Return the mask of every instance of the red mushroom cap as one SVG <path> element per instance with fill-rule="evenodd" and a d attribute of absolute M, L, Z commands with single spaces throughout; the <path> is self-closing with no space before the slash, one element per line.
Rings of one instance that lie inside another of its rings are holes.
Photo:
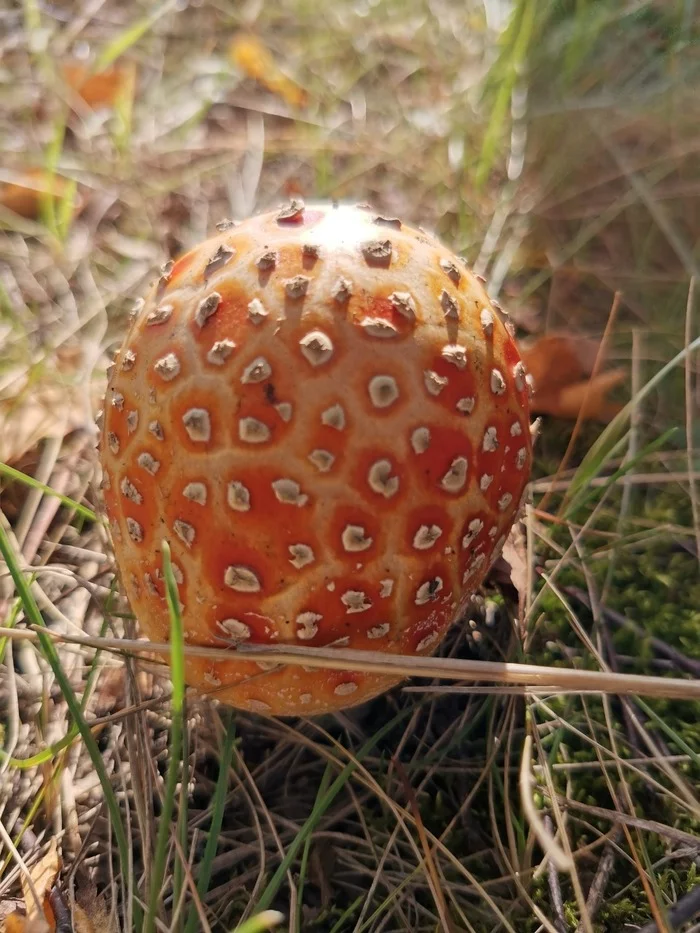
<path fill-rule="evenodd" d="M 427 654 L 434 650 L 499 553 L 518 510 L 529 475 L 531 456 L 527 375 L 514 342 L 475 276 L 433 237 L 364 209 L 295 203 L 231 226 L 165 267 L 133 322 L 116 361 L 107 394 L 101 446 L 106 506 L 124 586 L 143 631 L 153 640 L 167 639 L 169 623 L 162 576 L 161 540 L 170 541 L 188 643 L 226 646 L 243 642 L 365 648 L 390 653 Z M 187 659 L 188 683 L 237 707 L 276 715 L 315 714 L 356 704 L 394 685 L 396 677 L 256 664 L 233 656 L 227 661 Z"/>

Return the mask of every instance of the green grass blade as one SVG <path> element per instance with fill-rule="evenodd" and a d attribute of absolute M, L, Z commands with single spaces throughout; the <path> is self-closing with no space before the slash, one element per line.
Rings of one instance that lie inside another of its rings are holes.
<path fill-rule="evenodd" d="M 311 847 L 312 838 L 310 834 L 305 841 L 302 853 L 301 863 L 297 885 L 297 897 L 298 903 L 297 907 L 296 928 L 297 933 L 301 933 L 303 928 L 302 924 L 303 918 L 303 893 Z M 329 762 L 325 769 L 317 791 L 316 802 L 323 797 L 329 786 L 331 775 L 331 767 Z"/>
<path fill-rule="evenodd" d="M 236 733 L 235 721 L 230 713 L 227 715 L 226 731 L 220 760 L 219 771 L 212 802 L 212 817 L 204 852 L 199 866 L 197 886 L 198 895 L 202 901 L 208 892 L 211 877 L 213 863 L 218 847 L 218 841 L 223 821 L 226 799 L 229 783 L 229 775 L 235 743 Z M 195 905 L 191 903 L 185 928 L 185 933 L 196 933 L 199 918 Z"/>
<path fill-rule="evenodd" d="M 184 637 L 178 590 L 173 574 L 169 543 L 164 540 L 161 545 L 163 558 L 163 570 L 167 602 L 170 618 L 171 651 L 170 658 L 172 689 L 171 711 L 172 717 L 169 751 L 169 761 L 162 810 L 159 818 L 147 911 L 144 923 L 144 933 L 154 933 L 156 926 L 156 915 L 166 872 L 167 855 L 178 780 L 180 776 L 183 748 L 184 699 L 185 690 L 184 667 Z M 180 814 L 183 819 L 187 814 Z"/>
<path fill-rule="evenodd" d="M 27 620 L 35 626 L 42 653 L 51 667 L 68 707 L 73 722 L 79 731 L 101 783 L 105 801 L 111 818 L 119 852 L 120 860 L 123 867 L 129 865 L 129 849 L 118 802 L 95 739 L 89 726 L 84 717 L 82 708 L 62 667 L 53 641 L 46 632 L 43 618 L 24 575 L 21 570 L 9 538 L 4 528 L 0 524 L 0 552 L 11 574 L 17 593 L 20 597 Z M 134 887 L 131 879 L 127 879 L 127 890 L 133 891 Z"/>
<path fill-rule="evenodd" d="M 700 347 L 700 337 L 698 337 L 668 362 L 640 389 L 635 398 L 631 399 L 603 431 L 584 457 L 573 479 L 567 495 L 568 500 L 572 498 L 599 473 L 616 445 L 627 433 L 633 411 L 666 377 L 676 367 L 687 357 Z"/>
<path fill-rule="evenodd" d="M 640 698 L 635 698 L 635 702 L 644 712 L 666 735 L 677 747 L 677 748 L 690 757 L 696 766 L 700 766 L 700 754 L 690 745 L 661 717 L 656 713 L 650 705 Z"/>
<path fill-rule="evenodd" d="M 318 798 L 310 815 L 290 845 L 287 852 L 262 894 L 256 907 L 256 914 L 268 908 L 277 894 L 289 869 L 301 848 L 333 801 L 343 788 L 355 770 L 358 763 L 367 756 L 377 743 L 413 711 L 409 708 L 400 713 L 387 723 L 370 738 L 355 755 L 355 759 L 346 765 L 324 794 Z"/>
<path fill-rule="evenodd" d="M 98 57 L 94 67 L 97 72 L 104 70 L 112 64 L 123 54 L 140 40 L 161 17 L 176 6 L 178 0 L 166 0 L 160 4 L 148 15 L 138 20 L 119 34 L 106 46 Z"/>
<path fill-rule="evenodd" d="M 56 498 L 64 504 L 86 519 L 95 522 L 101 522 L 102 520 L 93 510 L 60 493 L 30 476 L 4 463 L 0 462 L 0 475 L 24 484 L 31 488 L 39 490 L 45 494 Z"/>
<path fill-rule="evenodd" d="M 282 923 L 285 919 L 283 914 L 274 910 L 266 910 L 248 919 L 241 925 L 235 928 L 234 933 L 263 933 Z"/>

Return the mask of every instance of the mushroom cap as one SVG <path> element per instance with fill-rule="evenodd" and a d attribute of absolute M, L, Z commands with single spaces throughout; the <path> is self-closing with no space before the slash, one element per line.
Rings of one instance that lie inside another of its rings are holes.
<path fill-rule="evenodd" d="M 287 209 L 220 226 L 221 232 L 165 267 L 131 324 L 109 381 L 100 443 L 105 504 L 123 585 L 144 633 L 154 641 L 169 638 L 160 544 L 165 537 L 171 545 L 187 643 L 226 647 L 247 643 L 348 647 L 404 654 L 431 654 L 498 556 L 519 508 L 531 466 L 528 385 L 516 345 L 477 278 L 433 236 L 362 208 L 293 202 Z M 186 679 L 191 686 L 234 706 L 272 715 L 316 714 L 355 705 L 393 686 L 399 677 L 242 661 L 232 650 L 231 660 L 186 659 Z"/>

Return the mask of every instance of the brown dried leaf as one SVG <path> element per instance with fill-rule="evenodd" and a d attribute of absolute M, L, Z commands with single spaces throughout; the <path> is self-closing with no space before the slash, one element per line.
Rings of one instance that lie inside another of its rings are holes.
<path fill-rule="evenodd" d="M 125 63 L 115 64 L 99 72 L 94 72 L 87 64 L 73 61 L 65 63 L 61 66 L 62 76 L 67 85 L 90 107 L 94 109 L 101 107 L 114 107 L 119 100 L 127 101 L 133 98 L 136 75 L 136 69 L 134 63 Z"/>
<path fill-rule="evenodd" d="M 293 108 L 303 107 L 307 101 L 307 92 L 285 75 L 278 66 L 272 54 L 260 40 L 251 35 L 242 33 L 233 38 L 229 50 L 230 59 L 246 76 L 255 80 L 268 90 L 278 96 Z"/>
<path fill-rule="evenodd" d="M 80 392 L 76 389 L 53 384 L 35 386 L 16 398 L 0 399 L 0 461 L 12 466 L 44 439 L 62 437 L 85 425 L 86 414 Z"/>
<path fill-rule="evenodd" d="M 600 349 L 598 341 L 566 334 L 550 334 L 539 337 L 533 344 L 520 346 L 520 350 L 524 363 L 534 379 L 534 396 L 531 407 L 534 412 L 575 420 L 579 418 L 588 420 L 609 421 L 617 414 L 622 406 L 608 400 L 608 393 L 625 379 L 625 371 L 620 369 L 603 372 L 591 376 L 596 366 Z"/>
<path fill-rule="evenodd" d="M 8 916 L 5 921 L 5 933 L 54 933 L 56 926 L 53 911 L 49 902 L 49 895 L 60 870 L 60 861 L 56 840 L 54 836 L 45 855 L 29 869 L 31 881 L 22 873 L 21 882 L 25 906 L 25 912 L 16 911 Z"/>
<path fill-rule="evenodd" d="M 72 183 L 58 175 L 48 173 L 41 169 L 29 169 L 17 175 L 17 181 L 0 183 L 0 205 L 27 219 L 36 219 L 41 216 L 43 200 L 47 197 L 56 201 L 60 201 L 69 196 L 73 198 L 73 210 L 78 211 L 82 206 L 82 201 L 78 194 L 72 191 Z"/>

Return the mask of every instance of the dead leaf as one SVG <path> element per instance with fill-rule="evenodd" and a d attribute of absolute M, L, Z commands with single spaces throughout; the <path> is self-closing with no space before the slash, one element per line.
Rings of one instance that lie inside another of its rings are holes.
<path fill-rule="evenodd" d="M 133 98 L 136 78 L 136 68 L 134 63 L 124 63 L 114 64 L 97 73 L 87 64 L 74 61 L 65 63 L 61 67 L 61 73 L 66 83 L 90 108 L 113 107 L 121 100 L 129 100 Z"/>
<path fill-rule="evenodd" d="M 24 912 L 15 911 L 5 919 L 5 930 L 9 933 L 53 933 L 56 928 L 55 918 L 50 902 L 50 893 L 61 867 L 56 838 L 52 837 L 47 853 L 29 868 L 30 879 L 22 872 L 21 883 L 25 906 Z"/>
<path fill-rule="evenodd" d="M 527 553 L 525 529 L 521 521 L 517 521 L 513 526 L 505 542 L 501 555 L 501 561 L 509 567 L 509 581 L 518 593 L 518 620 L 521 628 L 524 624 L 526 603 L 528 587 L 528 572 Z"/>
<path fill-rule="evenodd" d="M 73 211 L 77 212 L 82 208 L 83 200 L 75 190 L 72 182 L 58 175 L 48 173 L 41 169 L 29 169 L 18 174 L 15 182 L 0 183 L 0 205 L 27 219 L 36 219 L 41 216 L 44 200 L 48 198 L 57 202 L 62 201 L 67 197 L 73 197 Z"/>
<path fill-rule="evenodd" d="M 86 424 L 86 413 L 84 405 L 83 391 L 77 388 L 51 383 L 30 387 L 15 398 L 0 399 L 0 462 L 11 465 L 17 462 L 27 453 L 47 438 L 63 437 Z"/>
<path fill-rule="evenodd" d="M 534 381 L 533 412 L 574 420 L 580 418 L 588 420 L 609 421 L 620 411 L 622 406 L 609 400 L 608 395 L 612 389 L 623 382 L 626 374 L 622 369 L 610 370 L 591 376 L 596 366 L 600 345 L 597 341 L 561 333 L 541 336 L 532 343 L 521 345 L 519 349 L 523 360 Z"/>
<path fill-rule="evenodd" d="M 308 100 L 306 91 L 284 74 L 277 64 L 272 54 L 260 40 L 251 35 L 241 33 L 234 38 L 229 48 L 229 57 L 238 68 L 247 76 L 255 80 L 272 93 L 278 96 L 293 108 L 303 107 Z"/>

